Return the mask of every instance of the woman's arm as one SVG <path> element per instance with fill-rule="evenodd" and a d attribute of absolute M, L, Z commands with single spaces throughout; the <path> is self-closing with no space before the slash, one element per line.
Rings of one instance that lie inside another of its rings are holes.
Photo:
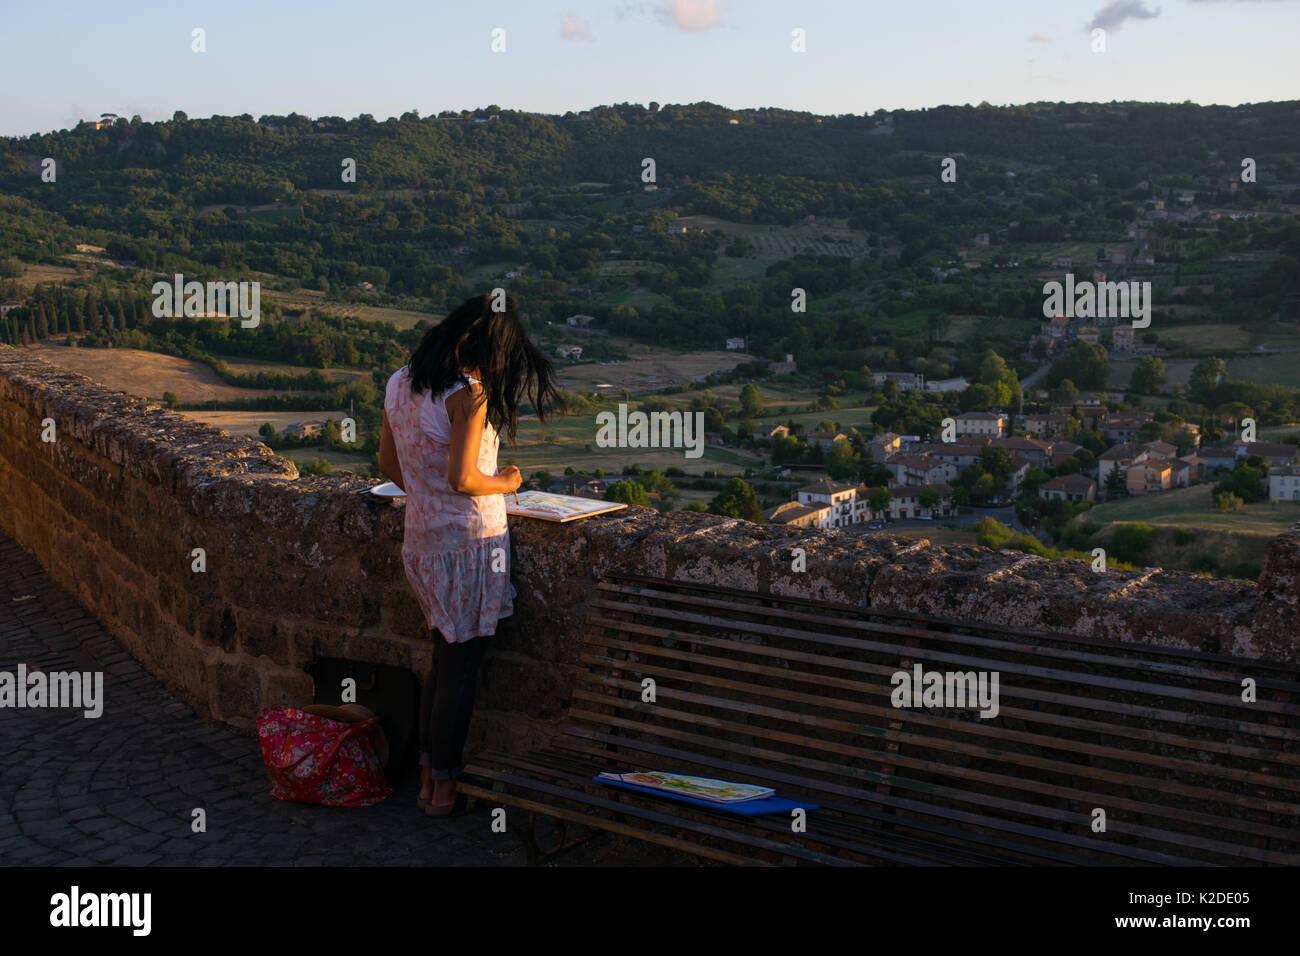
<path fill-rule="evenodd" d="M 383 416 L 381 439 L 381 445 L 379 455 L 379 468 L 381 473 L 405 492 L 404 480 L 392 432 L 385 412 Z"/>
<path fill-rule="evenodd" d="M 471 383 L 450 396 L 445 402 L 451 422 L 451 439 L 449 452 L 448 481 L 455 490 L 470 495 L 504 494 L 516 491 L 522 482 L 522 475 L 513 464 L 496 476 L 485 475 L 479 469 L 477 463 L 486 420 L 486 404 L 481 401 L 482 387 L 476 383 Z"/>

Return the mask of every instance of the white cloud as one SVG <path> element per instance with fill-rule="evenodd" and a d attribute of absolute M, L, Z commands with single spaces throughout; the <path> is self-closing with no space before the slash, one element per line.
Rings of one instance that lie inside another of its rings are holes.
<path fill-rule="evenodd" d="M 1029 42 L 1042 43 L 1050 43 L 1054 42 L 1054 38 L 1049 35 L 1037 32 L 1030 35 Z"/>

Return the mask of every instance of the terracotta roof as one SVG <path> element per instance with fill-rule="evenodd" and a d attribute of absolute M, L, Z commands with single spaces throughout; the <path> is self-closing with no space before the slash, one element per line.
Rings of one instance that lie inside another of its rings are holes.
<path fill-rule="evenodd" d="M 798 491 L 805 493 L 829 495 L 851 490 L 856 487 L 852 484 L 835 482 L 828 479 L 823 479 L 802 487 Z"/>

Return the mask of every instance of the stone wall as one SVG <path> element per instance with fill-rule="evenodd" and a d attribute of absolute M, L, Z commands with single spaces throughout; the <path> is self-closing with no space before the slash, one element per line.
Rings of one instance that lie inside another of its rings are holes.
<path fill-rule="evenodd" d="M 247 731 L 262 707 L 308 699 L 312 685 L 301 666 L 314 652 L 406 666 L 423 676 L 432 650 L 400 563 L 403 505 L 358 493 L 368 482 L 345 476 L 305 477 L 259 442 L 231 436 L 8 348 L 0 347 L 0 526 L 19 542 L 137 658 L 206 716 Z M 880 535 L 861 540 L 844 533 L 761 526 L 716 516 L 633 509 L 565 525 L 512 518 L 512 575 L 519 596 L 486 667 L 471 742 L 520 750 L 539 744 L 557 729 L 567 705 L 587 610 L 598 574 L 619 571 L 965 619 L 1300 663 L 1296 635 L 1300 525 L 1273 541 L 1260 584 L 1160 571 L 1095 574 L 1081 561 L 1056 562 L 973 547 L 931 547 Z M 791 571 L 794 547 L 805 550 L 807 571 Z M 194 548 L 205 549 L 207 571 L 192 571 Z M 42 442 L 44 420 L 53 420 L 55 442 Z"/>

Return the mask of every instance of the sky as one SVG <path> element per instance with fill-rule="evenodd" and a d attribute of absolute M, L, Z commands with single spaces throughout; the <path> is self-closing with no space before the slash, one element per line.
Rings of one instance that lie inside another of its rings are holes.
<path fill-rule="evenodd" d="M 216 0 L 210 3 L 187 0 L 62 0 L 55 6 L 43 3 L 7 4 L 0 16 L 0 135 L 21 135 L 63 129 L 106 112 L 158 121 L 181 109 L 191 117 L 244 114 L 373 115 L 380 120 L 415 109 L 422 115 L 487 106 L 555 114 L 616 102 L 715 103 L 730 108 L 775 107 L 835 115 L 962 104 L 1133 100 L 1230 105 L 1300 98 L 1300 0 L 858 0 L 483 0 L 449 3 L 432 0 Z M 205 52 L 194 52 L 194 30 L 202 29 Z M 1095 51 L 1094 29 L 1104 29 L 1104 52 Z M 804 51 L 794 51 L 795 31 L 802 31 Z"/>

